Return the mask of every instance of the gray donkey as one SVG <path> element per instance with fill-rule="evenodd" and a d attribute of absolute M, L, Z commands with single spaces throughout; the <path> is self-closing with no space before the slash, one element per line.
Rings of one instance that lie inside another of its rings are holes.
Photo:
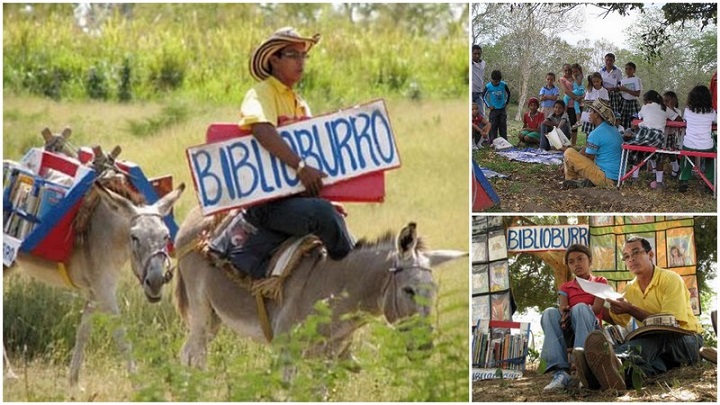
<path fill-rule="evenodd" d="M 347 357 L 351 334 L 363 323 L 358 317 L 342 317 L 360 311 L 374 315 L 382 315 L 391 322 L 417 314 L 428 316 L 436 288 L 432 273 L 433 266 L 466 256 L 465 252 L 446 250 L 426 250 L 416 235 L 415 223 L 402 230 L 397 238 L 389 234 L 373 243 L 359 243 L 344 260 L 334 261 L 322 255 L 307 255 L 285 281 L 281 300 L 267 300 L 265 307 L 273 336 L 283 334 L 312 314 L 314 303 L 328 298 L 334 323 L 321 333 L 328 339 L 320 346 L 309 349 L 308 354 L 335 357 Z M 204 368 L 206 363 L 207 344 L 214 338 L 223 322 L 238 334 L 262 341 L 267 340 L 259 319 L 257 300 L 250 291 L 230 281 L 225 272 L 212 266 L 200 252 L 193 250 L 178 259 L 178 270 L 175 297 L 178 311 L 189 327 L 189 335 L 179 355 L 183 364 Z M 198 208 L 192 210 L 181 226 L 175 244 L 181 252 L 196 243 L 199 234 L 213 223 L 213 217 L 203 218 Z"/>
<path fill-rule="evenodd" d="M 98 180 L 84 200 L 91 199 L 90 194 L 97 193 L 96 202 L 90 211 L 83 243 L 75 246 L 74 250 L 66 264 L 67 278 L 58 271 L 56 263 L 21 253 L 13 267 L 4 269 L 4 277 L 12 270 L 17 269 L 41 281 L 57 286 L 76 288 L 85 296 L 87 301 L 76 335 L 69 375 L 70 385 L 77 385 L 85 348 L 91 330 L 91 314 L 97 310 L 115 315 L 119 314 L 116 292 L 122 268 L 130 258 L 132 270 L 149 302 L 157 302 L 162 298 L 162 286 L 170 280 L 171 273 L 167 272 L 169 261 L 167 246 L 170 239 L 170 233 L 163 220 L 186 188 L 183 184 L 151 205 L 135 205 L 127 198 L 100 185 L 103 180 Z M 121 352 L 127 356 L 129 372 L 135 370 L 129 343 L 124 338 L 124 331 L 120 329 L 115 332 L 115 339 Z M 9 363 L 5 376 L 13 375 Z M 6 317 L 4 322 L 14 322 Z"/>

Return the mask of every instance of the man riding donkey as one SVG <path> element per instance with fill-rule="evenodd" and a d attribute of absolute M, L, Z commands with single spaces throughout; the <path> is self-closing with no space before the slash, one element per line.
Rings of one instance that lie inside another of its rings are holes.
<path fill-rule="evenodd" d="M 602 331 L 593 331 L 586 337 L 584 348 L 574 348 L 573 355 L 579 378 L 587 388 L 595 388 L 622 390 L 633 386 L 633 372 L 646 376 L 653 376 L 683 365 L 690 365 L 698 362 L 704 349 L 702 333 L 703 329 L 692 311 L 689 292 L 682 278 L 675 272 L 654 265 L 655 254 L 649 241 L 640 237 L 630 237 L 625 243 L 622 253 L 622 259 L 628 269 L 635 277 L 626 287 L 623 298 L 606 300 L 610 303 L 610 308 L 603 311 L 603 319 L 614 324 L 627 325 L 633 318 L 642 326 L 626 336 L 623 343 L 613 347 Z M 706 354 L 701 356 L 713 362 Z M 584 356 L 577 353 L 584 350 Z"/>
<path fill-rule="evenodd" d="M 346 227 L 343 217 L 346 213 L 342 206 L 317 197 L 323 186 L 322 180 L 327 174 L 307 164 L 279 135 L 277 127 L 309 118 L 311 114 L 309 106 L 293 89 L 303 77 L 306 60 L 312 47 L 318 43 L 320 35 L 316 34 L 310 38 L 302 37 L 290 26 L 278 30 L 253 52 L 249 66 L 250 74 L 257 82 L 246 94 L 242 103 L 240 125 L 241 129 L 249 131 L 268 152 L 294 170 L 306 191 L 301 195 L 295 195 L 254 205 L 241 212 L 235 221 L 243 223 L 241 227 L 230 225 L 227 230 L 210 242 L 209 246 L 211 254 L 229 259 L 235 269 L 256 279 L 264 277 L 267 265 L 280 244 L 292 236 L 300 237 L 310 234 L 317 236 L 323 244 L 329 257 L 334 260 L 341 260 L 352 250 L 354 242 Z M 247 231 L 241 247 L 232 242 L 233 237 L 228 234 L 239 228 Z"/>

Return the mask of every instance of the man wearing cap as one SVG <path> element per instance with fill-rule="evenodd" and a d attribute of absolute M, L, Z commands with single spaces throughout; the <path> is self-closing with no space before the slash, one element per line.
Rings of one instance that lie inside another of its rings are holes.
<path fill-rule="evenodd" d="M 338 260 L 346 256 L 354 245 L 343 218 L 344 212 L 341 206 L 332 204 L 326 200 L 317 197 L 323 185 L 321 180 L 328 175 L 307 164 L 279 135 L 277 127 L 308 118 L 311 114 L 308 104 L 292 89 L 303 77 L 306 60 L 312 47 L 319 42 L 319 33 L 310 38 L 301 37 L 292 27 L 286 27 L 277 31 L 254 51 L 250 60 L 250 74 L 257 82 L 246 94 L 241 106 L 240 128 L 249 131 L 267 151 L 295 171 L 306 191 L 305 196 L 293 196 L 259 204 L 248 208 L 245 213 L 245 219 L 257 228 L 241 248 L 235 249 L 231 254 L 231 260 L 235 267 L 257 278 L 262 277 L 267 263 L 277 246 L 290 236 L 303 236 L 312 233 L 321 239 L 331 259 Z"/>
<path fill-rule="evenodd" d="M 613 349 L 604 334 L 598 331 L 590 333 L 585 342 L 585 360 L 587 364 L 575 364 L 579 373 L 589 370 L 603 389 L 611 388 L 621 390 L 631 385 L 633 368 L 637 367 L 646 376 L 651 376 L 682 365 L 695 364 L 700 358 L 699 351 L 703 344 L 703 340 L 701 336 L 702 328 L 692 311 L 689 292 L 682 278 L 676 273 L 659 267 L 653 264 L 655 256 L 649 241 L 639 237 L 632 237 L 627 240 L 623 249 L 622 258 L 627 268 L 635 277 L 625 288 L 624 297 L 617 300 L 608 299 L 611 311 L 604 310 L 604 320 L 616 324 L 627 325 L 633 317 L 642 326 L 634 333 L 639 336 Z M 661 318 L 673 318 L 677 326 L 648 326 Z M 620 368 L 627 360 L 636 367 L 627 367 L 623 375 Z"/>
<path fill-rule="evenodd" d="M 597 127 L 588 135 L 585 151 L 581 153 L 571 147 L 566 147 L 564 153 L 564 168 L 565 180 L 560 188 L 565 189 L 589 186 L 608 187 L 613 187 L 618 178 L 620 161 L 621 159 L 623 138 L 615 126 L 615 116 L 607 100 L 598 99 L 589 104 L 590 114 L 590 121 Z"/>

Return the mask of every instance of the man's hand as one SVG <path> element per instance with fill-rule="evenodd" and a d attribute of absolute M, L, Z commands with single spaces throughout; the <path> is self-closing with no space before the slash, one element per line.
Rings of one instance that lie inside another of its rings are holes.
<path fill-rule="evenodd" d="M 323 178 L 327 177 L 327 174 L 313 167 L 309 166 L 304 166 L 297 174 L 299 177 L 301 182 L 305 188 L 309 196 L 314 197 L 318 196 L 323 186 L 322 181 Z"/>
<path fill-rule="evenodd" d="M 617 300 L 607 299 L 611 306 L 611 311 L 616 314 L 625 314 L 630 313 L 633 307 L 632 304 L 626 301 L 622 297 Z"/>
<path fill-rule="evenodd" d="M 567 330 L 570 325 L 570 308 L 569 306 L 565 306 L 560 308 L 561 316 L 560 325 L 562 330 Z"/>
<path fill-rule="evenodd" d="M 342 204 L 338 202 L 330 201 L 331 204 L 335 210 L 339 215 L 343 217 L 347 217 L 349 215 L 348 214 L 343 204 Z"/>

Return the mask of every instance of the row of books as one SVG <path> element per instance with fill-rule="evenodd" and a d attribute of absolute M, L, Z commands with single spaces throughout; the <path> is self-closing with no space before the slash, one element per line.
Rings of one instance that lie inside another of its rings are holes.
<path fill-rule="evenodd" d="M 493 338 L 491 333 L 476 330 L 473 335 L 472 344 L 472 359 L 473 367 L 488 368 L 497 368 L 517 370 L 524 370 L 525 359 L 527 355 L 528 343 L 526 335 L 506 333 L 500 337 Z"/>
<path fill-rule="evenodd" d="M 33 231 L 38 224 L 52 211 L 53 207 L 57 206 L 69 190 L 66 186 L 49 181 L 21 167 L 3 164 L 3 205 L 4 233 L 8 235 L 22 240 Z"/>

